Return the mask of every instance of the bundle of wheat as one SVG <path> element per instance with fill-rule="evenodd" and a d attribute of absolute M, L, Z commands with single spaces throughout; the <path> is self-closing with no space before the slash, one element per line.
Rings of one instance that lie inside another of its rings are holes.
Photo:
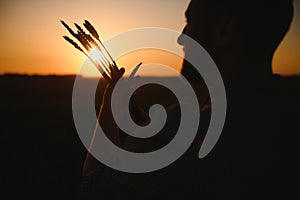
<path fill-rule="evenodd" d="M 112 57 L 109 53 L 108 51 L 101 41 L 99 35 L 96 30 L 89 21 L 85 20 L 84 24 L 83 24 L 90 34 L 87 34 L 79 25 L 75 23 L 75 27 L 77 28 L 77 33 L 75 33 L 64 21 L 60 21 L 63 25 L 69 32 L 73 37 L 77 39 L 84 48 L 81 48 L 77 43 L 67 36 L 63 36 L 66 41 L 67 41 L 80 51 L 92 62 L 107 81 L 111 81 L 111 71 L 118 68 L 115 62 Z M 93 58 L 89 55 L 92 51 L 96 51 L 97 55 L 99 55 L 99 59 L 95 59 Z"/>

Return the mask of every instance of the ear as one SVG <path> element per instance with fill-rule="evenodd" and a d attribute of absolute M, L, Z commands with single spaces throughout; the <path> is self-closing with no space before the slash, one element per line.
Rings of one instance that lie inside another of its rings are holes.
<path fill-rule="evenodd" d="M 229 16 L 222 16 L 218 21 L 216 27 L 214 38 L 215 43 L 215 47 L 217 47 L 217 49 L 231 48 L 231 47 L 235 46 L 238 38 L 238 23 L 236 18 Z"/>

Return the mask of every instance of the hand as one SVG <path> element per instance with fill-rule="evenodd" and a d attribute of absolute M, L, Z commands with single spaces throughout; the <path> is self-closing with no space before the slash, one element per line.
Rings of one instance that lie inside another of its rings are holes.
<path fill-rule="evenodd" d="M 119 69 L 115 66 L 110 68 L 111 74 L 111 78 L 107 79 L 109 82 L 104 92 L 103 100 L 98 117 L 98 121 L 99 121 L 101 127 L 108 137 L 114 144 L 119 145 L 120 145 L 120 135 L 118 126 L 115 124 L 111 111 L 111 98 L 114 87 L 118 81 L 123 75 L 125 73 L 125 69 L 123 68 Z M 91 149 L 89 149 L 89 152 L 87 153 L 83 168 L 83 175 L 87 174 L 89 172 L 97 166 L 101 165 L 101 163 L 90 154 Z M 91 142 L 90 148 L 94 148 L 93 147 L 93 139 Z M 97 135 L 92 136 L 97 138 Z M 99 126 L 98 122 L 96 126 Z M 96 132 L 93 133 L 96 134 Z"/>
<path fill-rule="evenodd" d="M 113 118 L 111 108 L 111 103 L 112 93 L 115 86 L 119 79 L 124 75 L 125 71 L 124 67 L 119 69 L 115 66 L 111 66 L 110 69 L 111 73 L 111 79 L 108 84 L 104 92 L 103 99 L 98 118 L 101 128 L 102 128 L 108 137 L 114 144 L 118 145 L 120 144 L 120 140 L 119 129 Z"/>
<path fill-rule="evenodd" d="M 113 118 L 111 108 L 111 103 L 112 93 L 116 84 L 118 81 L 123 75 L 125 71 L 123 67 L 119 70 L 118 68 L 114 68 L 112 69 L 111 70 L 111 80 L 107 86 L 105 92 L 104 91 L 103 101 L 101 109 L 101 117 L 99 121 L 100 121 L 101 126 L 106 133 L 109 138 L 116 144 L 120 144 L 120 131 L 118 127 Z M 132 119 L 136 124 L 141 125 L 145 125 L 149 123 L 150 119 L 148 115 L 138 104 L 135 97 L 139 94 L 138 93 L 137 91 L 133 94 L 129 107 Z M 121 115 L 127 113 L 121 110 L 119 110 L 119 111 Z M 123 91 L 121 92 L 125 92 L 127 91 Z M 127 106 L 129 105 L 125 105 L 123 106 Z"/>
<path fill-rule="evenodd" d="M 125 69 L 123 68 L 118 69 L 116 66 L 111 66 L 110 68 L 111 74 L 110 72 L 111 76 L 111 81 L 109 82 L 109 86 L 110 85 L 114 86 L 120 78 L 124 75 L 125 71 Z"/>
<path fill-rule="evenodd" d="M 104 92 L 103 100 L 98 118 L 98 120 L 102 129 L 106 134 L 109 139 L 115 144 L 119 146 L 121 145 L 121 139 L 119 127 L 116 124 L 112 115 L 111 106 L 111 99 L 113 90 L 115 86 L 119 79 L 123 76 L 125 72 L 124 68 L 119 69 L 115 67 L 111 69 L 111 79 Z M 149 118 L 147 114 L 133 101 L 131 105 L 131 111 L 134 112 L 133 115 L 134 121 L 138 123 L 148 122 Z M 100 164 L 95 158 L 88 153 L 84 163 L 83 172 L 83 176 L 96 166 Z M 90 147 L 93 148 L 93 140 Z M 94 137 L 98 137 L 95 134 Z"/>

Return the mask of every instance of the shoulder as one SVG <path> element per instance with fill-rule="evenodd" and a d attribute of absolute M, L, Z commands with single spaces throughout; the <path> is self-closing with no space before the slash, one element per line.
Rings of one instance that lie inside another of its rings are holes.
<path fill-rule="evenodd" d="M 228 103 L 227 121 L 228 121 L 227 125 L 232 128 L 236 127 L 243 128 L 264 129 L 264 128 L 280 130 L 281 126 L 286 126 L 291 121 L 293 121 L 293 116 L 299 112 L 299 106 L 293 98 L 285 91 L 284 84 L 284 78 L 276 76 L 275 77 L 250 79 L 245 79 L 234 82 L 232 85 L 227 86 L 226 90 Z"/>

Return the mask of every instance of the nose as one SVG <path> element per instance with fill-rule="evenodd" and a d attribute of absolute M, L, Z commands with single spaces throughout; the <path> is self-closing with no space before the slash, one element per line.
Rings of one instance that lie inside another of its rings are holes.
<path fill-rule="evenodd" d="M 185 26 L 182 32 L 177 39 L 177 42 L 178 44 L 183 46 L 184 44 L 184 35 L 182 35 L 186 33 L 186 31 L 187 27 Z"/>

